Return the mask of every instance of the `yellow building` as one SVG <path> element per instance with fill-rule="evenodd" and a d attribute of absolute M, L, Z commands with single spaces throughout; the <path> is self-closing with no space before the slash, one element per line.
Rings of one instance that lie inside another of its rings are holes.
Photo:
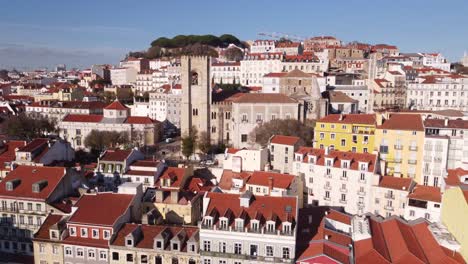
<path fill-rule="evenodd" d="M 468 170 L 464 170 L 460 168 L 452 170 L 448 170 L 448 176 L 445 180 L 447 188 L 442 197 L 442 209 L 441 218 L 443 223 L 461 246 L 460 252 L 464 258 L 464 259 L 468 261 L 468 227 L 467 223 L 468 215 L 468 183 Z"/>
<path fill-rule="evenodd" d="M 398 177 L 408 177 L 412 178 L 419 184 L 423 184 L 422 179 L 422 169 L 423 151 L 425 134 L 423 122 L 421 116 L 417 114 L 399 114 L 383 115 L 379 114 L 376 116 L 378 125 L 375 134 L 375 142 L 374 151 L 378 151 L 380 155 L 380 159 L 385 162 L 385 166 L 381 171 L 386 175 Z"/>
<path fill-rule="evenodd" d="M 374 114 L 332 114 L 318 120 L 315 127 L 314 141 L 314 148 L 324 148 L 329 147 L 336 150 L 343 151 L 349 151 L 363 153 L 372 152 L 374 145 L 374 135 L 376 127 L 376 118 Z"/>

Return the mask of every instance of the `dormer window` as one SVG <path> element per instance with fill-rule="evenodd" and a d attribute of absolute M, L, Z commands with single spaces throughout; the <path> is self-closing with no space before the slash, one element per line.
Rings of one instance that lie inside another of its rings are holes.
<path fill-rule="evenodd" d="M 235 229 L 238 231 L 243 231 L 244 227 L 244 220 L 242 219 L 236 219 L 235 222 Z"/>
<path fill-rule="evenodd" d="M 133 238 L 132 237 L 128 237 L 127 239 L 126 237 L 125 244 L 127 246 L 131 246 L 129 247 L 133 246 Z"/>
<path fill-rule="evenodd" d="M 172 242 L 172 250 L 175 251 L 179 251 L 179 242 Z"/>
<path fill-rule="evenodd" d="M 327 159 L 326 162 L 326 166 L 332 166 L 333 163 L 332 159 Z"/>
<path fill-rule="evenodd" d="M 81 235 L 81 237 L 87 237 L 88 236 L 88 232 L 87 228 L 82 228 L 80 229 Z"/>
<path fill-rule="evenodd" d="M 208 227 L 212 227 L 212 217 L 205 217 L 204 221 L 204 225 Z"/>
<path fill-rule="evenodd" d="M 287 222 L 285 223 L 283 223 L 283 233 L 288 234 L 292 233 L 291 232 L 291 223 Z"/>
<path fill-rule="evenodd" d="M 360 170 L 362 171 L 366 171 L 367 169 L 367 164 L 365 163 L 360 163 Z"/>
<path fill-rule="evenodd" d="M 259 229 L 259 222 L 257 221 L 252 221 L 251 223 L 251 227 L 252 231 L 258 231 Z"/>
<path fill-rule="evenodd" d="M 220 220 L 220 224 L 219 228 L 222 229 L 227 229 L 228 227 L 228 220 L 225 218 L 221 219 Z"/>
<path fill-rule="evenodd" d="M 76 228 L 74 227 L 70 227 L 69 230 L 70 236 L 76 236 Z"/>
<path fill-rule="evenodd" d="M 57 239 L 58 238 L 57 231 L 50 231 L 50 237 L 53 239 Z"/>
<path fill-rule="evenodd" d="M 315 157 L 313 156 L 309 156 L 309 163 L 314 164 L 315 164 Z"/>
<path fill-rule="evenodd" d="M 268 221 L 266 227 L 266 232 L 272 233 L 275 232 L 275 225 L 273 221 Z"/>
<path fill-rule="evenodd" d="M 108 240 L 110 237 L 110 231 L 108 230 L 104 230 L 103 235 L 104 239 Z"/>
<path fill-rule="evenodd" d="M 347 161 L 342 161 L 342 168 L 347 169 L 349 166 L 349 162 Z"/>
<path fill-rule="evenodd" d="M 97 239 L 99 239 L 99 230 L 97 229 L 93 229 L 92 232 L 92 238 Z"/>

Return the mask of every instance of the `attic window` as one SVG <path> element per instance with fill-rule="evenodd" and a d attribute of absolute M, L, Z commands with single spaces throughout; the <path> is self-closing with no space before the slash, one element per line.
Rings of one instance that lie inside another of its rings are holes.
<path fill-rule="evenodd" d="M 173 242 L 172 245 L 172 250 L 178 251 L 179 249 L 179 243 L 175 242 Z"/>
<path fill-rule="evenodd" d="M 161 240 L 157 240 L 156 243 L 156 247 L 157 249 L 161 249 L 162 247 L 162 241 Z"/>
<path fill-rule="evenodd" d="M 127 238 L 126 241 L 126 246 L 133 246 L 133 240 L 131 238 Z"/>
<path fill-rule="evenodd" d="M 6 183 L 6 189 L 9 191 L 13 191 L 15 187 L 16 188 L 21 182 L 21 180 L 19 179 L 15 179 L 11 180 L 7 182 Z"/>
<path fill-rule="evenodd" d="M 49 184 L 48 183 L 46 180 L 42 180 L 37 182 L 32 185 L 32 191 L 36 193 L 38 193 Z"/>

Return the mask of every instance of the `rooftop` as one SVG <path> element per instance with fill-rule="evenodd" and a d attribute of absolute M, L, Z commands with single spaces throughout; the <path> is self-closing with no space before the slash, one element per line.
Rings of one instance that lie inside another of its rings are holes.
<path fill-rule="evenodd" d="M 260 103 L 273 104 L 278 103 L 293 104 L 297 104 L 297 101 L 283 94 L 267 93 L 245 93 L 238 97 L 233 100 L 234 103 Z"/>
<path fill-rule="evenodd" d="M 247 183 L 248 184 L 253 185 L 268 186 L 272 185 L 273 188 L 286 189 L 290 188 L 291 184 L 295 181 L 296 176 L 288 174 L 283 174 L 274 172 L 256 171 L 251 174 L 250 178 L 248 178 Z"/>
<path fill-rule="evenodd" d="M 377 128 L 391 130 L 401 130 L 420 131 L 424 131 L 424 126 L 423 121 L 421 115 L 417 114 L 391 114 L 389 119 L 383 121 L 383 124 Z"/>
<path fill-rule="evenodd" d="M 415 183 L 414 182 L 411 178 L 401 178 L 389 176 L 382 176 L 378 186 L 384 188 L 399 190 L 409 191 L 411 186 Z"/>
<path fill-rule="evenodd" d="M 288 145 L 292 146 L 299 142 L 300 140 L 300 138 L 299 137 L 291 136 L 275 135 L 270 139 L 270 143 L 275 144 Z"/>
<path fill-rule="evenodd" d="M 330 114 L 318 120 L 317 122 L 328 123 L 335 123 L 354 124 L 376 125 L 376 119 L 375 114 L 341 114 L 343 115 L 337 114 Z"/>
<path fill-rule="evenodd" d="M 408 195 L 408 198 L 426 201 L 430 201 L 440 203 L 442 198 L 442 196 L 439 188 L 438 187 L 419 185 L 417 185 L 414 189 L 412 193 Z"/>

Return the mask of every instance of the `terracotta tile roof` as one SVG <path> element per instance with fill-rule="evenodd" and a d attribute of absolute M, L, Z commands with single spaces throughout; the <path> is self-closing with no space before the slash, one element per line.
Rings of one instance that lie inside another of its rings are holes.
<path fill-rule="evenodd" d="M 218 187 L 222 189 L 223 190 L 229 190 L 233 188 L 233 184 L 232 179 L 242 179 L 244 183 L 248 180 L 249 177 L 251 176 L 252 172 L 245 172 L 247 171 L 239 172 L 234 172 L 231 170 L 223 170 L 223 172 L 219 181 Z M 243 189 L 239 190 L 243 192 Z"/>
<path fill-rule="evenodd" d="M 346 114 L 342 115 L 338 114 L 330 114 L 318 120 L 317 122 L 328 123 L 333 123 L 354 124 L 376 125 L 376 119 L 375 114 Z"/>
<path fill-rule="evenodd" d="M 375 168 L 375 164 L 377 163 L 377 156 L 373 154 L 367 153 L 359 153 L 339 151 L 335 150 L 330 150 L 329 155 L 325 155 L 325 150 L 309 147 L 301 147 L 294 153 L 302 155 L 302 162 L 309 163 L 309 156 L 315 156 L 315 164 L 321 166 L 325 166 L 325 158 L 333 158 L 333 167 L 341 168 L 341 161 L 343 160 L 350 161 L 349 169 L 354 170 L 359 170 L 359 162 L 368 163 L 368 172 L 373 172 Z"/>
<path fill-rule="evenodd" d="M 72 114 L 68 114 L 68 115 L 64 117 L 63 122 L 75 122 L 94 123 L 98 123 L 102 121 L 103 117 L 103 115 L 84 115 Z"/>
<path fill-rule="evenodd" d="M 417 185 L 416 185 L 412 193 L 408 195 L 408 198 L 420 200 L 436 202 L 440 203 L 442 198 L 441 191 L 440 193 L 440 188 L 431 186 Z"/>
<path fill-rule="evenodd" d="M 155 160 L 135 160 L 131 165 L 131 166 L 146 167 L 156 167 L 162 162 Z"/>
<path fill-rule="evenodd" d="M 329 94 L 329 98 L 331 103 L 355 103 L 359 101 L 350 97 L 344 93 L 339 91 L 329 91 L 328 94 Z"/>
<path fill-rule="evenodd" d="M 110 110 L 128 110 L 128 107 L 125 106 L 117 100 L 116 100 L 110 104 L 103 109 Z"/>
<path fill-rule="evenodd" d="M 34 239 L 44 240 L 48 240 L 52 238 L 50 238 L 50 233 L 49 231 L 51 227 L 59 222 L 63 217 L 63 215 L 49 214 L 45 220 L 44 221 L 40 228 L 34 235 Z"/>
<path fill-rule="evenodd" d="M 240 207 L 240 194 L 234 194 L 210 192 L 206 197 L 210 199 L 207 205 L 206 215 L 209 215 L 217 211 L 222 217 L 227 211 L 231 212 L 235 216 L 243 216 L 247 219 L 264 219 L 264 221 L 272 220 L 276 222 L 278 228 L 282 222 L 288 221 L 292 223 L 296 223 L 297 213 L 297 197 L 285 197 L 263 196 L 256 196 L 251 198 L 249 207 Z M 261 220 L 260 225 L 265 224 Z M 215 224 L 217 219 L 216 218 L 214 222 Z"/>
<path fill-rule="evenodd" d="M 390 74 L 395 75 L 402 75 L 400 72 L 396 71 L 389 71 Z"/>
<path fill-rule="evenodd" d="M 84 238 L 71 236 L 67 236 L 66 238 L 61 241 L 64 246 L 69 245 L 73 245 L 89 247 L 98 248 L 109 248 L 109 240 L 88 238 Z"/>
<path fill-rule="evenodd" d="M 407 223 L 396 217 L 389 218 L 381 220 L 371 217 L 369 222 L 372 238 L 354 242 L 354 250 L 357 264 L 374 263 L 459 263 L 456 257 L 452 257 L 447 254 L 443 247 L 438 244 L 428 227 L 427 221 L 415 221 Z"/>
<path fill-rule="evenodd" d="M 297 101 L 283 94 L 265 93 L 245 93 L 243 94 L 237 98 L 233 99 L 234 104 L 235 103 L 262 103 L 273 104 L 277 103 L 282 104 L 280 103 L 289 104 L 297 104 Z"/>
<path fill-rule="evenodd" d="M 136 242 L 134 246 L 136 248 L 150 249 L 154 249 L 154 242 L 155 238 L 159 236 L 163 236 L 170 240 L 177 236 L 181 241 L 180 246 L 180 252 L 186 252 L 187 250 L 186 244 L 188 240 L 197 235 L 199 231 L 197 227 L 181 226 L 150 225 L 146 225 L 130 224 L 128 223 L 123 225 L 121 229 L 117 233 L 115 238 L 110 245 L 115 246 L 126 247 L 125 240 L 126 236 L 132 233 L 137 229 L 139 229 L 142 235 L 137 235 Z M 165 246 L 165 250 L 171 250 L 171 244 L 166 242 Z M 198 238 L 194 241 L 198 244 Z"/>
<path fill-rule="evenodd" d="M 49 140 L 46 138 L 37 138 L 28 143 L 23 147 L 19 148 L 18 151 L 23 152 L 33 152 L 47 145 Z"/>
<path fill-rule="evenodd" d="M 231 154 L 235 154 L 241 149 L 233 148 L 227 148 L 226 151 L 226 153 Z"/>
<path fill-rule="evenodd" d="M 445 120 L 443 119 L 426 119 L 424 122 L 424 126 L 428 128 L 442 128 L 461 129 L 468 129 L 468 120 L 447 120 L 447 125 L 445 125 Z"/>
<path fill-rule="evenodd" d="M 210 181 L 199 177 L 190 177 L 187 182 L 185 189 L 189 191 L 194 193 L 205 192 L 209 192 L 214 186 Z"/>
<path fill-rule="evenodd" d="M 271 138 L 270 143 L 275 144 L 288 145 L 292 146 L 296 144 L 296 143 L 300 141 L 300 137 L 288 136 L 279 135 L 275 135 Z"/>
<path fill-rule="evenodd" d="M 378 186 L 384 188 L 386 188 L 398 190 L 404 190 L 409 191 L 412 186 L 415 182 L 410 178 L 401 178 L 389 176 L 382 176 Z"/>
<path fill-rule="evenodd" d="M 125 172 L 124 175 L 137 176 L 155 176 L 156 173 L 153 171 L 134 170 L 129 170 Z"/>
<path fill-rule="evenodd" d="M 302 43 L 296 42 L 280 42 L 276 44 L 276 48 L 298 48 L 301 44 Z"/>
<path fill-rule="evenodd" d="M 275 77 L 278 78 L 285 76 L 288 73 L 284 72 L 273 72 L 266 74 L 262 77 L 275 78 Z"/>
<path fill-rule="evenodd" d="M 74 223 L 94 225 L 105 226 L 113 226 L 116 221 L 126 212 L 132 203 L 135 196 L 133 195 L 113 193 L 99 193 L 95 194 L 84 194 L 75 205 L 76 210 L 67 222 L 70 223 Z"/>
<path fill-rule="evenodd" d="M 16 152 L 15 150 L 25 146 L 26 145 L 26 141 L 8 141 L 0 150 L 1 154 L 0 155 L 0 169 L 5 169 L 5 163 L 11 162 L 15 160 L 16 158 Z"/>
<path fill-rule="evenodd" d="M 212 66 L 215 67 L 229 67 L 229 66 L 233 67 L 240 66 L 240 62 L 212 62 Z"/>
<path fill-rule="evenodd" d="M 352 217 L 352 216 L 342 212 L 337 211 L 332 209 L 333 210 L 330 210 L 326 216 L 326 218 L 327 218 L 343 223 L 347 225 L 351 225 Z"/>
<path fill-rule="evenodd" d="M 447 176 L 444 180 L 445 180 L 446 185 L 451 186 L 456 186 L 468 184 L 460 181 L 460 177 L 467 175 L 468 177 L 468 170 L 465 170 L 461 168 L 457 168 L 455 169 L 451 169 L 447 170 L 448 175 Z"/>
<path fill-rule="evenodd" d="M 251 175 L 247 181 L 247 184 L 253 185 L 268 186 L 270 185 L 270 181 L 272 181 L 272 187 L 274 188 L 285 189 L 291 188 L 290 187 L 294 180 L 296 176 L 288 174 L 284 174 L 272 172 L 256 171 L 251 174 Z"/>
<path fill-rule="evenodd" d="M 106 150 L 102 157 L 99 158 L 100 161 L 115 161 L 122 162 L 126 160 L 132 152 L 132 150 L 126 150 L 116 149 L 114 150 Z"/>
<path fill-rule="evenodd" d="M 138 116 L 129 116 L 125 121 L 124 123 L 129 124 L 152 124 L 158 122 L 148 117 Z"/>
<path fill-rule="evenodd" d="M 420 131 L 424 131 L 424 126 L 421 115 L 417 114 L 391 114 L 389 119 L 384 121 L 382 125 L 378 127 L 379 129 L 396 130 L 403 130 Z"/>
<path fill-rule="evenodd" d="M 66 169 L 63 167 L 51 167 L 29 166 L 25 166 L 21 165 L 12 171 L 4 178 L 0 184 L 0 196 L 7 197 L 15 197 L 19 199 L 24 199 L 45 200 L 54 192 L 58 185 L 66 174 Z M 47 184 L 38 192 L 33 192 L 32 185 L 41 181 L 47 181 Z M 16 187 L 10 191 L 6 189 L 6 182 L 19 180 Z"/>
<path fill-rule="evenodd" d="M 184 176 L 186 173 L 187 168 L 169 167 L 167 167 L 158 179 L 156 183 L 155 182 L 155 187 L 166 188 L 168 187 L 173 188 L 179 188 L 183 187 L 181 186 Z M 163 186 L 161 180 L 162 179 L 170 179 L 170 186 Z"/>

